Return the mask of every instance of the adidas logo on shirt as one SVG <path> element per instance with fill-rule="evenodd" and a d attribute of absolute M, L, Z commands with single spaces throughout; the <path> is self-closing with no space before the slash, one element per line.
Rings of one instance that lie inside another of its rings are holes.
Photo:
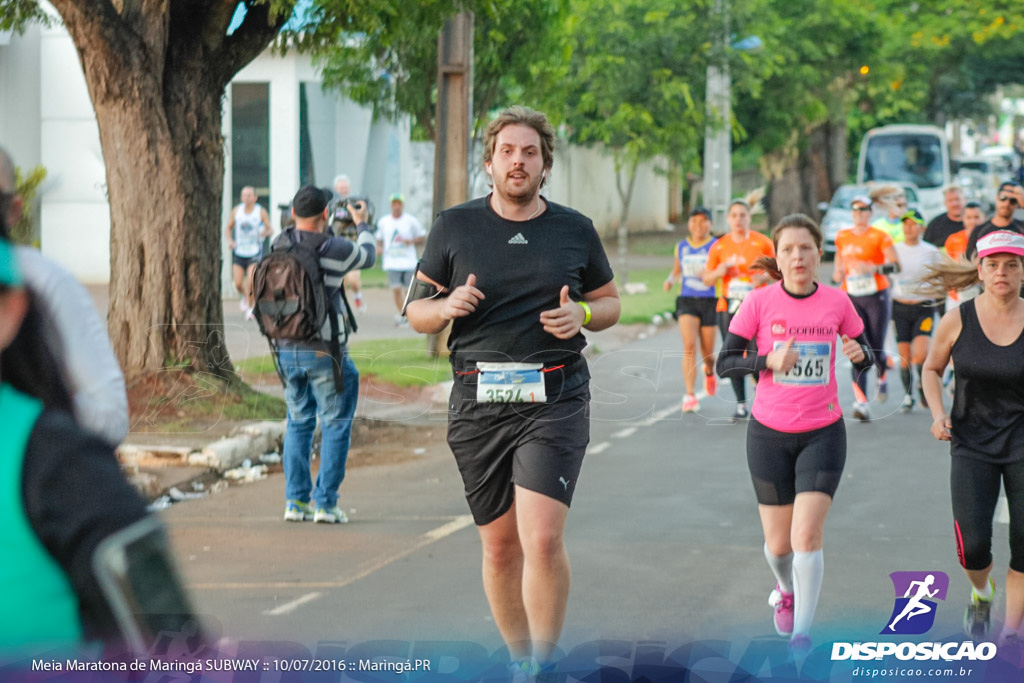
<path fill-rule="evenodd" d="M 522 244 L 524 245 L 529 243 L 524 236 L 520 233 L 518 233 L 507 242 L 510 244 Z"/>

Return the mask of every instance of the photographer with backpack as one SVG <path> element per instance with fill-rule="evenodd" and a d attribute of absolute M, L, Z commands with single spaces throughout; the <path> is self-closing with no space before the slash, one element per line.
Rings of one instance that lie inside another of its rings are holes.
<path fill-rule="evenodd" d="M 338 489 L 344 477 L 351 430 L 359 389 L 359 374 L 346 349 L 348 333 L 356 329 L 343 291 L 343 278 L 349 272 L 373 266 L 376 258 L 375 239 L 366 219 L 368 211 L 364 202 L 352 201 L 347 205 L 359 228 L 356 241 L 325 234 L 330 194 L 308 184 L 298 191 L 291 203 L 296 226 L 284 230 L 275 240 L 271 252 L 258 266 L 253 279 L 257 322 L 274 347 L 275 361 L 285 389 L 288 413 L 283 452 L 286 493 L 285 521 L 311 520 L 322 523 L 344 523 L 349 520 L 338 504 Z M 321 462 L 315 486 L 311 483 L 310 464 L 313 438 L 317 416 L 322 424 Z"/>

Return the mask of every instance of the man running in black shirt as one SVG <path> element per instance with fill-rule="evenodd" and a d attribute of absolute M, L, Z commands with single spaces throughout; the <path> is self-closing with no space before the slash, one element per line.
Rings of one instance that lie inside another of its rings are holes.
<path fill-rule="evenodd" d="M 964 199 L 962 188 L 956 185 L 950 185 L 943 188 L 944 201 L 947 211 L 931 220 L 926 229 L 922 239 L 927 242 L 941 249 L 950 235 L 964 229 L 963 221 Z"/>
<path fill-rule="evenodd" d="M 547 200 L 539 194 L 553 163 L 554 130 L 543 114 L 523 107 L 512 107 L 499 114 L 485 132 L 483 162 L 494 188 L 490 195 L 441 212 L 429 233 L 417 276 L 409 292 L 406 316 L 417 332 L 438 333 L 452 322 L 449 346 L 455 379 L 450 401 L 448 441 L 464 481 L 466 496 L 482 539 L 484 590 L 497 626 L 510 651 L 514 677 L 552 669 L 551 659 L 564 622 L 571 573 L 563 540 L 563 530 L 589 438 L 589 371 L 581 353 L 587 343 L 581 329 L 599 331 L 617 323 L 620 311 L 619 296 L 607 258 L 592 222 L 578 212 Z"/>

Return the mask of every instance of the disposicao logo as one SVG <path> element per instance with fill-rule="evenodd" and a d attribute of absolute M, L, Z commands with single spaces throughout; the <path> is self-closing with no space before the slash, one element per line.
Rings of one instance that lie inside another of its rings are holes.
<path fill-rule="evenodd" d="M 940 571 L 931 571 L 919 572 L 904 571 L 890 573 L 895 593 L 895 604 L 890 618 L 880 634 L 920 635 L 925 633 L 932 628 L 936 616 L 937 600 L 945 600 L 949 585 L 948 575 Z"/>
<path fill-rule="evenodd" d="M 949 577 L 943 572 L 935 571 L 917 572 L 894 572 L 889 574 L 894 586 L 895 597 L 893 611 L 880 635 L 918 635 L 926 633 L 934 624 L 938 600 L 945 600 L 949 585 Z M 858 661 L 881 660 L 887 657 L 894 657 L 902 661 L 912 660 L 923 661 L 985 661 L 993 659 L 997 652 L 996 644 L 989 642 L 975 643 L 971 641 L 951 642 L 834 642 L 831 654 L 831 661 L 849 660 Z"/>

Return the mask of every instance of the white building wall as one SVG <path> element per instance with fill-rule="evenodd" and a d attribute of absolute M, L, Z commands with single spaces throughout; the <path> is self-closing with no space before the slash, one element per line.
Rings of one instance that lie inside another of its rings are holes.
<path fill-rule="evenodd" d="M 48 173 L 47 181 L 40 195 L 41 247 L 43 252 L 69 268 L 80 280 L 90 283 L 109 282 L 110 266 L 110 221 L 106 187 L 106 174 L 95 116 L 75 47 L 66 31 L 58 26 L 40 29 L 40 158 Z"/>
<path fill-rule="evenodd" d="M 7 32 L 0 37 L 0 145 L 6 149 L 20 168 L 30 170 L 41 163 L 40 150 L 40 27 L 32 24 L 21 37 Z"/>

